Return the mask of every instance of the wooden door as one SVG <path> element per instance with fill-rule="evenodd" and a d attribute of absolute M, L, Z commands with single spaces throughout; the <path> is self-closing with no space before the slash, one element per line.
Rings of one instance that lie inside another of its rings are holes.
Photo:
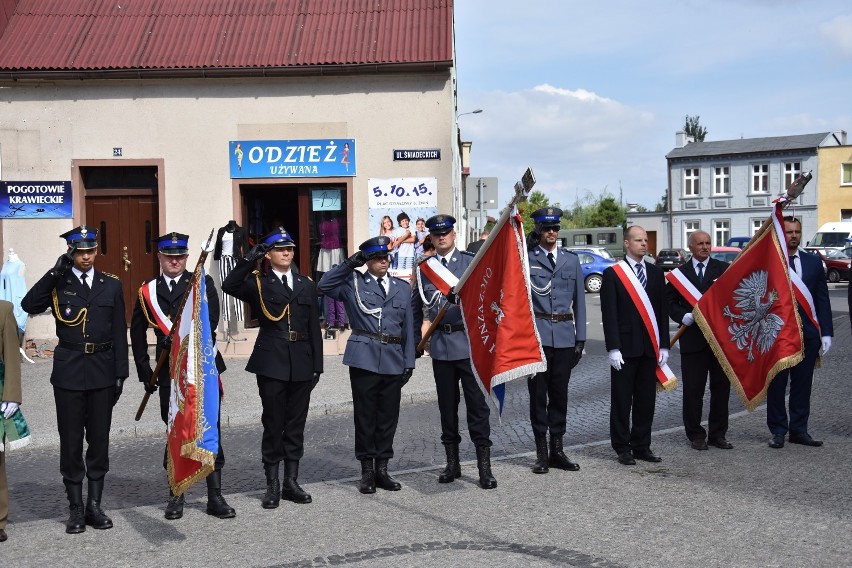
<path fill-rule="evenodd" d="M 129 323 L 139 287 L 145 282 L 158 274 L 158 262 L 152 239 L 158 236 L 157 197 L 149 195 L 134 195 L 118 190 L 100 190 L 87 192 L 85 225 L 97 228 L 99 232 L 99 253 L 96 263 L 97 270 L 117 275 L 121 282 L 125 302 L 126 318 Z"/>

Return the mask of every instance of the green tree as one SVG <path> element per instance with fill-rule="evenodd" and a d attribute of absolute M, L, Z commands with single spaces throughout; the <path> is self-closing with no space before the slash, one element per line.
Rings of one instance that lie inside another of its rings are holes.
<path fill-rule="evenodd" d="M 626 221 L 626 211 L 624 207 L 617 202 L 613 196 L 607 196 L 601 198 L 591 212 L 589 219 L 590 223 L 589 227 L 608 227 L 623 226 Z"/>
<path fill-rule="evenodd" d="M 551 206 L 556 207 L 560 207 L 559 203 L 555 203 L 551 205 L 549 198 L 541 191 L 534 190 L 528 195 L 526 203 L 520 204 L 518 208 L 521 210 L 521 214 L 523 221 L 525 234 L 529 234 L 534 228 L 535 224 L 530 215 L 538 209 Z"/>
<path fill-rule="evenodd" d="M 668 190 L 666 189 L 663 194 L 659 203 L 656 204 L 654 211 L 657 212 L 664 212 L 668 211 Z"/>
<path fill-rule="evenodd" d="M 700 117 L 699 115 L 694 116 L 686 115 L 685 119 L 685 123 L 683 128 L 685 133 L 693 138 L 695 142 L 703 142 L 707 133 L 706 127 L 701 126 L 699 121 Z"/>

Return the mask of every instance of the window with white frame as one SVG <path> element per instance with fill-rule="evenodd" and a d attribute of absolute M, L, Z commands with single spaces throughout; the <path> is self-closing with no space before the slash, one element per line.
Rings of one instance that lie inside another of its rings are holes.
<path fill-rule="evenodd" d="M 730 195 L 730 166 L 718 166 L 714 168 L 714 195 L 720 196 L 721 195 Z"/>
<path fill-rule="evenodd" d="M 684 176 L 683 180 L 684 186 L 684 197 L 693 197 L 699 195 L 699 168 L 684 168 Z"/>
<path fill-rule="evenodd" d="M 792 185 L 793 181 L 798 178 L 801 173 L 801 162 L 784 162 L 784 186 L 780 189 L 784 191 Z"/>
<path fill-rule="evenodd" d="M 769 189 L 769 164 L 752 164 L 752 193 L 768 193 Z"/>
<path fill-rule="evenodd" d="M 683 243 L 687 244 L 692 233 L 700 230 L 700 221 L 684 221 L 684 234 Z"/>
<path fill-rule="evenodd" d="M 852 185 L 852 163 L 845 163 L 841 165 L 841 185 Z"/>
<path fill-rule="evenodd" d="M 725 246 L 730 236 L 730 220 L 715 220 L 713 224 L 713 246 Z"/>
<path fill-rule="evenodd" d="M 752 219 L 751 222 L 751 229 L 750 236 L 754 236 L 762 226 L 764 220 L 762 219 Z"/>

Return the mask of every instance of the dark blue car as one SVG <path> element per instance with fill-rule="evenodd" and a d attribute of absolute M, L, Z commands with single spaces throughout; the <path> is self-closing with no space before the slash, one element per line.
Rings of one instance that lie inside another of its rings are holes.
<path fill-rule="evenodd" d="M 604 270 L 617 262 L 616 260 L 604 258 L 596 254 L 582 250 L 573 250 L 578 256 L 583 274 L 585 288 L 587 292 L 596 293 L 600 291 L 602 284 L 602 275 Z"/>

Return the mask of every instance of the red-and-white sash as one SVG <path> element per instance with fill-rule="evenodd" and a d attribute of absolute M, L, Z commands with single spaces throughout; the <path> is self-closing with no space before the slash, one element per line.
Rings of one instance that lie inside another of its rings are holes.
<path fill-rule="evenodd" d="M 154 279 L 149 282 L 140 288 L 140 294 L 144 301 L 150 315 L 163 335 L 168 335 L 172 327 L 172 322 L 168 315 L 162 310 L 156 298 L 156 293 L 157 279 Z"/>
<path fill-rule="evenodd" d="M 787 255 L 783 255 L 788 269 L 794 295 L 799 305 L 803 307 L 804 311 L 818 331 L 820 331 L 820 327 L 816 313 L 814 300 L 810 292 L 807 288 L 801 277 L 795 270 L 791 270 L 789 266 L 789 259 Z M 776 206 L 772 218 L 776 234 L 783 248 L 785 241 L 784 223 L 781 208 Z"/>
<path fill-rule="evenodd" d="M 674 287 L 693 309 L 702 295 L 702 294 L 686 276 L 679 267 L 666 273 L 666 278 L 670 285 Z"/>
<path fill-rule="evenodd" d="M 419 271 L 427 277 L 430 281 L 442 294 L 447 295 L 458 282 L 459 280 L 448 268 L 444 266 L 435 255 L 420 263 L 419 267 Z"/>
<path fill-rule="evenodd" d="M 673 389 L 677 383 L 677 379 L 667 364 L 659 365 L 660 352 L 659 341 L 659 331 L 654 310 L 647 293 L 630 266 L 624 259 L 612 266 L 616 275 L 624 286 L 640 315 L 655 351 L 657 362 L 656 377 L 665 390 Z"/>

